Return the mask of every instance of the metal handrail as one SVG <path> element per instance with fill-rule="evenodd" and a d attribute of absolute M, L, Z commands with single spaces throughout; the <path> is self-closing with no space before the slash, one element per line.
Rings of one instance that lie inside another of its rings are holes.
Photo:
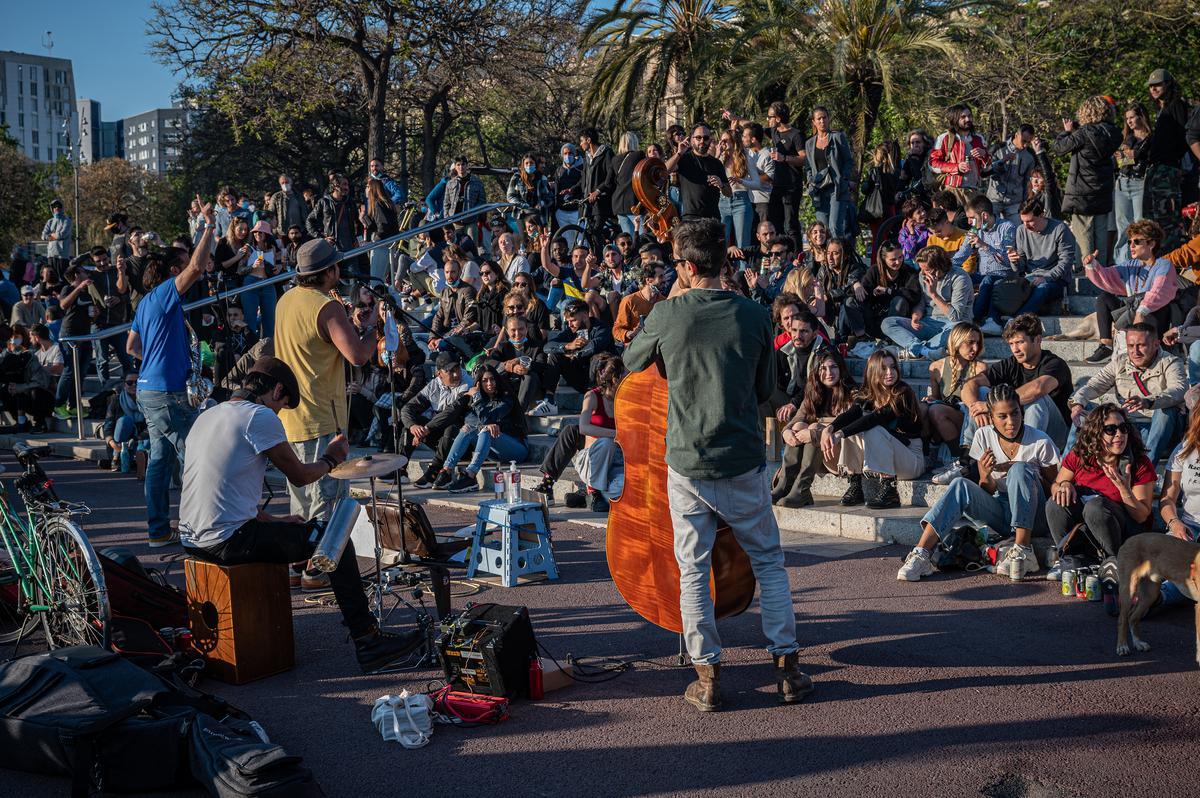
<path fill-rule="evenodd" d="M 382 247 L 389 246 L 445 226 L 476 218 L 502 208 L 523 207 L 520 203 L 503 202 L 485 205 L 427 223 L 387 238 L 371 242 L 339 254 L 335 262 L 339 263 Z M 183 311 L 187 312 L 219 302 L 248 291 L 270 286 L 290 280 L 295 276 L 295 270 L 290 270 L 249 285 L 233 288 L 215 295 L 196 300 L 183 306 Z M 97 342 L 102 339 L 129 332 L 132 328 L 132 322 L 79 335 L 59 337 L 60 343 L 71 343 L 87 341 Z M 83 441 L 82 381 L 79 369 L 78 347 L 71 347 L 72 352 L 77 421 L 77 439 Z"/>

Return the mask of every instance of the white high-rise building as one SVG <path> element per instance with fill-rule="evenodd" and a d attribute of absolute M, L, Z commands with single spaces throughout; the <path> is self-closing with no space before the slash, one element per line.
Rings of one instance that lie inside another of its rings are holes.
<path fill-rule="evenodd" d="M 52 162 L 61 157 L 70 157 L 70 145 L 78 136 L 75 87 L 71 60 L 9 51 L 0 51 L 0 125 L 6 125 L 10 136 L 18 142 L 22 152 L 34 161 Z"/>

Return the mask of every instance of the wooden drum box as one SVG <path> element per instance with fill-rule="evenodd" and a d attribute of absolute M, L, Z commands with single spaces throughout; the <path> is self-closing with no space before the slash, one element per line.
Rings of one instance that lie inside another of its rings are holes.
<path fill-rule="evenodd" d="M 189 558 L 185 560 L 186 588 L 190 627 L 193 637 L 193 647 L 207 660 L 207 670 L 213 677 L 231 684 L 241 684 L 289 670 L 294 666 L 294 645 L 291 600 L 287 564 L 255 563 L 227 566 Z"/>

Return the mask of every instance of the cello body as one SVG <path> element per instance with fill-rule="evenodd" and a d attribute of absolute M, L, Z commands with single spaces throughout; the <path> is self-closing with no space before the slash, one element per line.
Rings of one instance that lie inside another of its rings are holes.
<path fill-rule="evenodd" d="M 674 204 L 670 201 L 668 193 L 670 181 L 670 175 L 663 160 L 656 158 L 644 158 L 635 166 L 632 179 L 632 186 L 639 203 L 632 211 L 645 214 L 647 225 L 660 243 L 667 243 L 671 238 L 671 230 L 679 218 Z"/>
<path fill-rule="evenodd" d="M 624 600 L 643 618 L 671 632 L 683 632 L 679 605 L 680 575 L 674 552 L 674 535 L 667 494 L 666 433 L 667 407 L 667 381 L 654 366 L 625 376 L 614 398 L 617 439 L 625 460 L 624 494 L 611 502 L 606 538 L 607 560 L 613 581 Z M 720 523 L 711 557 L 710 594 L 713 598 L 716 619 L 744 612 L 754 596 L 755 580 L 748 556 L 741 548 L 729 527 Z"/>

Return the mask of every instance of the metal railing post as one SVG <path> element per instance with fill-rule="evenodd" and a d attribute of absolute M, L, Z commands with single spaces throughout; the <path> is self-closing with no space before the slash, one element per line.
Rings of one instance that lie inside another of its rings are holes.
<path fill-rule="evenodd" d="M 82 395 L 82 383 L 80 371 L 79 354 L 79 348 L 78 344 L 72 344 L 73 378 L 75 393 L 75 399 L 77 427 L 77 440 L 84 441 L 83 428 Z"/>

